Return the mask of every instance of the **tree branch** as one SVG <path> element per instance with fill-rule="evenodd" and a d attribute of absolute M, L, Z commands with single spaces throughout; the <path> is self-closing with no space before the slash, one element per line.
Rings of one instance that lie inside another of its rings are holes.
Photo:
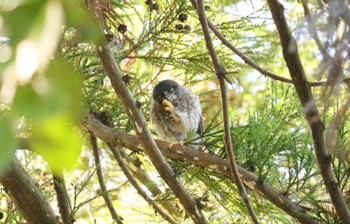
<path fill-rule="evenodd" d="M 98 151 L 97 140 L 95 136 L 91 133 L 90 134 L 90 140 L 93 151 L 93 153 L 95 161 L 96 170 L 100 187 L 101 191 L 102 191 L 102 195 L 107 206 L 111 215 L 113 220 L 118 224 L 123 224 L 123 223 L 121 219 L 118 215 L 115 209 L 111 200 L 110 201 L 109 195 L 107 189 L 105 185 L 103 174 L 101 168 L 101 166 L 100 159 Z"/>
<path fill-rule="evenodd" d="M 305 115 L 311 129 L 317 159 L 324 182 L 340 220 L 344 223 L 350 223 L 350 212 L 339 188 L 337 179 L 334 175 L 331 165 L 332 158 L 330 156 L 326 147 L 323 134 L 324 126 L 321 120 L 321 117 L 317 108 L 311 92 L 310 85 L 306 79 L 303 67 L 300 59 L 296 42 L 289 29 L 284 14 L 284 6 L 276 0 L 268 0 L 268 4 L 274 21 L 278 30 L 284 58 L 288 68 L 301 104 L 302 104 Z"/>
<path fill-rule="evenodd" d="M 123 75 L 118 65 L 112 55 L 109 48 L 105 45 L 97 45 L 97 51 L 101 59 L 108 76 L 115 91 L 121 101 L 125 107 L 125 109 L 132 123 L 138 137 L 146 153 L 162 178 L 165 181 L 184 207 L 189 217 L 196 223 L 207 223 L 207 222 L 200 209 L 191 195 L 186 190 L 184 186 L 176 176 L 174 172 L 161 153 L 154 140 L 148 127 L 144 117 L 130 91 L 122 79 Z"/>
<path fill-rule="evenodd" d="M 228 103 L 227 92 L 227 88 L 226 83 L 224 79 L 224 72 L 221 65 L 212 41 L 210 34 L 206 17 L 204 9 L 204 5 L 202 0 L 197 0 L 197 11 L 202 28 L 207 48 L 213 63 L 216 73 L 218 79 L 220 84 L 223 111 L 224 131 L 225 137 L 224 139 L 227 153 L 229 160 L 231 174 L 234 179 L 239 191 L 239 194 L 243 200 L 254 223 L 259 223 L 258 219 L 242 181 L 240 177 L 235 159 L 234 150 L 231 137 L 230 125 Z M 196 1 L 192 0 L 194 6 Z"/>
<path fill-rule="evenodd" d="M 157 213 L 158 213 L 167 221 L 173 224 L 177 224 L 179 222 L 177 222 L 167 213 L 157 204 L 156 204 L 152 198 L 150 198 L 146 192 L 142 190 L 141 186 L 139 185 L 127 166 L 124 162 L 122 157 L 119 151 L 113 145 L 109 143 L 110 144 L 106 143 L 113 154 L 119 165 L 123 171 L 128 180 L 131 184 L 144 199 L 155 209 Z"/>
<path fill-rule="evenodd" d="M 18 209 L 28 224 L 59 224 L 55 214 L 48 202 L 36 184 L 25 170 L 16 157 L 14 156 L 12 163 L 10 166 L 8 171 L 0 178 L 0 182 L 5 188 L 6 192 L 15 203 Z"/>
<path fill-rule="evenodd" d="M 261 181 L 258 177 L 242 168 L 238 166 L 239 174 L 244 184 L 252 190 L 261 195 L 275 205 L 302 223 L 318 224 L 318 222 L 301 207 L 293 202 L 276 189 Z M 177 145 L 170 147 L 170 143 L 160 140 L 156 140 L 156 142 L 163 155 L 170 159 L 187 162 L 196 166 L 209 169 L 214 170 L 229 178 L 233 178 L 229 170 L 229 162 L 219 157 L 195 150 L 189 147 L 181 147 Z M 136 152 L 144 152 L 144 148 L 141 146 L 140 141 L 136 136 L 121 132 L 106 126 L 101 123 L 91 115 L 87 114 L 82 124 L 85 128 L 93 133 L 97 137 L 101 139 L 105 142 L 112 145 L 116 145 L 120 147 L 124 147 Z"/>
<path fill-rule="evenodd" d="M 326 61 L 327 59 L 327 61 L 331 59 L 331 57 L 324 46 L 323 45 L 317 33 L 316 27 L 316 23 L 313 18 L 310 12 L 310 10 L 308 6 L 308 0 L 303 0 L 301 1 L 304 11 L 304 16 L 309 25 L 309 30 L 311 31 L 311 35 L 323 56 Z"/>
<path fill-rule="evenodd" d="M 71 208 L 69 198 L 67 193 L 62 171 L 61 174 L 62 177 L 57 176 L 53 174 L 54 189 L 55 189 L 57 201 L 58 206 L 61 217 L 64 224 L 71 224 L 73 223 L 71 215 Z"/>
<path fill-rule="evenodd" d="M 155 181 L 154 182 L 146 172 L 141 168 L 141 161 L 132 159 L 131 157 L 127 155 L 125 151 L 121 148 L 118 150 L 122 157 L 125 161 L 129 169 L 132 173 L 135 178 L 145 186 L 147 187 L 147 188 L 151 193 L 153 197 L 154 198 L 163 194 L 164 194 Z M 170 200 L 158 200 L 159 204 L 165 209 L 178 221 L 181 217 L 182 219 L 182 214 L 178 207 L 174 206 L 174 201 Z"/>
<path fill-rule="evenodd" d="M 258 65 L 254 61 L 239 50 L 234 46 L 232 45 L 230 41 L 226 39 L 226 38 L 215 26 L 207 17 L 207 21 L 208 25 L 211 30 L 222 43 L 224 45 L 228 48 L 233 52 L 245 62 L 261 74 L 274 80 L 280 81 L 286 83 L 293 84 L 293 82 L 291 79 L 283 77 L 266 70 Z M 329 85 L 331 84 L 326 81 L 321 81 L 317 82 L 309 82 L 310 86 L 315 86 L 313 87 L 320 86 L 324 86 Z M 350 78 L 346 78 L 342 81 L 345 83 L 350 83 Z M 193 2 L 193 0 L 190 1 Z"/>

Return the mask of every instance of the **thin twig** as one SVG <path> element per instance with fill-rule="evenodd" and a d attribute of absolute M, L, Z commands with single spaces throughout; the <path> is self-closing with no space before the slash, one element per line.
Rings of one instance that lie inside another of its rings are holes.
<path fill-rule="evenodd" d="M 234 46 L 232 44 L 215 26 L 207 17 L 207 22 L 209 27 L 216 36 L 222 43 L 224 45 L 227 47 L 239 57 L 246 63 L 263 75 L 267 77 L 271 78 L 274 80 L 280 81 L 286 83 L 293 84 L 293 83 L 292 79 L 286 78 L 278 75 L 266 70 L 258 65 L 254 61 L 239 50 Z M 317 82 L 309 82 L 310 86 L 315 86 L 313 87 L 321 86 L 325 86 L 330 84 L 326 81 L 319 81 Z M 350 78 L 347 78 L 342 81 L 345 83 L 350 83 Z M 193 2 L 193 0 L 190 1 Z"/>
<path fill-rule="evenodd" d="M 152 195 L 153 198 L 157 197 L 163 194 L 165 193 L 159 188 L 157 183 L 151 179 L 151 177 L 141 168 L 142 164 L 142 162 L 138 160 L 135 160 L 128 156 L 126 152 L 121 148 L 119 151 L 129 169 L 132 173 L 135 178 L 145 186 L 146 186 Z M 182 212 L 181 214 L 180 208 L 175 206 L 174 200 L 158 200 L 160 205 L 170 213 L 174 218 L 178 220 L 182 217 Z"/>
<path fill-rule="evenodd" d="M 123 223 L 120 217 L 117 213 L 114 207 L 112 202 L 109 197 L 108 191 L 105 184 L 103 175 L 101 167 L 100 159 L 98 150 L 97 141 L 96 137 L 91 133 L 90 134 L 90 139 L 94 157 L 95 161 L 96 171 L 98 178 L 99 183 L 103 198 L 108 208 L 113 220 L 116 221 L 117 224 L 123 224 Z"/>
<path fill-rule="evenodd" d="M 97 46 L 97 50 L 114 90 L 123 104 L 126 112 L 132 123 L 136 133 L 140 140 L 141 144 L 149 158 L 162 178 L 164 180 L 180 201 L 188 215 L 195 223 L 207 223 L 206 219 L 202 213 L 200 208 L 195 201 L 193 197 L 189 194 L 180 180 L 176 176 L 174 172 L 161 153 L 154 140 L 142 112 L 139 108 L 135 99 L 127 86 L 123 80 L 123 75 L 119 66 L 115 61 L 109 48 L 105 44 Z"/>
<path fill-rule="evenodd" d="M 68 195 L 66 188 L 65 183 L 63 176 L 63 172 L 60 173 L 61 177 L 57 176 L 54 173 L 53 177 L 54 187 L 56 194 L 57 201 L 60 215 L 64 224 L 72 224 L 73 217 L 71 217 L 72 213 L 71 212 L 71 207 Z"/>
<path fill-rule="evenodd" d="M 243 200 L 254 223 L 259 223 L 258 219 L 245 188 L 243 183 L 240 177 L 237 165 L 235 159 L 234 150 L 231 138 L 230 124 L 227 93 L 227 88 L 226 83 L 224 77 L 224 72 L 221 65 L 212 41 L 204 9 L 204 5 L 202 0 L 197 0 L 197 11 L 202 28 L 207 48 L 213 63 L 216 73 L 218 79 L 220 84 L 222 102 L 223 112 L 225 143 L 226 149 L 229 160 L 231 174 L 234 179 L 239 191 L 239 194 Z M 194 0 L 191 0 L 194 6 L 195 4 Z"/>
<path fill-rule="evenodd" d="M 116 149 L 113 145 L 109 144 L 107 144 L 109 148 L 110 149 L 122 170 L 130 183 L 145 200 L 155 209 L 157 213 L 158 213 L 167 221 L 174 224 L 175 224 L 179 223 L 176 221 L 166 212 L 157 204 L 155 202 L 142 188 L 138 183 L 125 163 L 118 149 Z"/>
<path fill-rule="evenodd" d="M 339 188 L 337 180 L 332 169 L 331 163 L 332 159 L 327 150 L 323 134 L 324 129 L 324 125 L 321 120 L 321 116 L 319 113 L 312 95 L 310 86 L 305 75 L 303 66 L 300 59 L 296 42 L 289 29 L 284 14 L 284 6 L 277 0 L 268 0 L 268 4 L 274 21 L 276 25 L 280 38 L 284 59 L 286 63 L 300 101 L 302 105 L 307 120 L 311 129 L 317 159 L 325 186 L 330 196 L 336 211 L 340 219 L 344 223 L 350 223 L 350 213 L 341 191 Z"/>
<path fill-rule="evenodd" d="M 318 222 L 314 220 L 312 216 L 303 208 L 284 196 L 283 193 L 271 186 L 263 182 L 255 175 L 239 166 L 238 168 L 241 178 L 245 185 L 268 200 L 277 207 L 281 209 L 294 218 L 303 223 L 317 224 Z M 172 150 L 169 150 L 170 144 L 171 143 L 160 140 L 156 140 L 156 142 L 163 155 L 170 159 L 189 163 L 202 168 L 212 169 L 233 180 L 233 178 L 229 169 L 229 162 L 215 155 L 211 155 L 188 147 L 183 147 L 176 145 L 173 146 Z M 94 133 L 95 136 L 107 143 L 127 148 L 132 151 L 141 153 L 145 151 L 144 148 L 140 147 L 140 141 L 136 136 L 121 132 L 115 129 L 105 126 L 91 115 L 87 114 L 85 119 L 82 124 L 86 129 Z"/>
<path fill-rule="evenodd" d="M 316 24 L 310 12 L 310 10 L 308 6 L 308 0 L 303 0 L 301 1 L 304 11 L 304 15 L 309 25 L 309 30 L 311 31 L 311 35 L 313 38 L 320 51 L 323 55 L 323 57 L 327 60 L 331 59 L 331 57 L 324 46 L 323 45 L 317 33 L 316 26 Z"/>
<path fill-rule="evenodd" d="M 337 112 L 328 130 L 328 133 L 326 139 L 326 143 L 329 149 L 328 149 L 330 152 L 333 151 L 334 146 L 335 146 L 334 142 L 336 138 L 336 131 L 339 127 L 343 118 L 347 111 L 350 106 L 350 96 L 349 96 L 344 104 Z M 349 162 L 349 159 L 346 160 Z"/>

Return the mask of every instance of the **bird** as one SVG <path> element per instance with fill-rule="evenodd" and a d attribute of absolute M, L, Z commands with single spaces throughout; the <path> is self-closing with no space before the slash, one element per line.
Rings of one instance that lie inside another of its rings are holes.
<path fill-rule="evenodd" d="M 189 146 L 196 149 L 201 149 L 198 142 L 201 141 L 200 135 L 201 137 L 203 129 L 202 109 L 200 103 L 199 97 L 195 94 L 187 87 L 179 84 L 175 81 L 167 79 L 158 83 L 154 88 L 152 94 L 152 100 L 150 114 L 152 125 L 156 133 L 161 140 L 167 141 L 173 144 L 180 143 L 182 147 L 184 142 L 188 137 L 192 137 L 198 141 L 194 141 Z"/>

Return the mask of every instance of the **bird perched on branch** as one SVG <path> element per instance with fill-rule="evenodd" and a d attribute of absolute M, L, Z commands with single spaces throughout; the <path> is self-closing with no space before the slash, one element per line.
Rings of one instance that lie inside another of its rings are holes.
<path fill-rule="evenodd" d="M 200 136 L 202 133 L 202 111 L 199 99 L 200 98 L 188 88 L 179 84 L 172 80 L 165 80 L 158 83 L 153 90 L 151 110 L 150 115 L 153 127 L 160 139 L 174 143 L 181 143 L 189 137 L 192 137 L 198 140 L 193 142 L 195 143 L 190 145 L 199 150 L 198 142 L 200 141 Z"/>

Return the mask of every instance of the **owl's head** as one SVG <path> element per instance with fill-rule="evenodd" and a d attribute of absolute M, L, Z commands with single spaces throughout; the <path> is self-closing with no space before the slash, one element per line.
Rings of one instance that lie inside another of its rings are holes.
<path fill-rule="evenodd" d="M 153 91 L 153 95 L 152 95 L 154 100 L 159 103 L 162 104 L 163 100 L 165 99 L 171 102 L 178 97 L 180 88 L 178 87 L 180 87 L 178 83 L 172 80 L 163 80 L 156 85 Z"/>

